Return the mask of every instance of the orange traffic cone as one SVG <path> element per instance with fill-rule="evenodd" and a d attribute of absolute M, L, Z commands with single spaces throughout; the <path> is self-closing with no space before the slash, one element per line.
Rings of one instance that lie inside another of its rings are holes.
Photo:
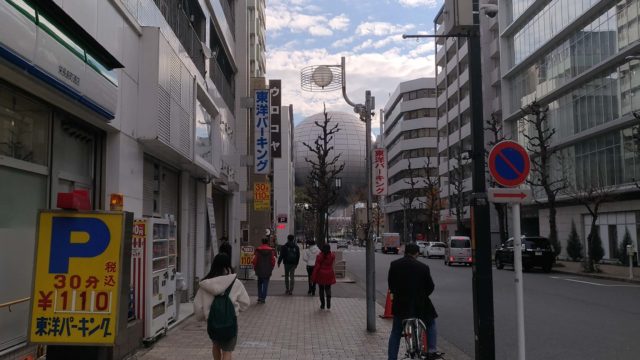
<path fill-rule="evenodd" d="M 383 315 L 380 315 L 381 318 L 387 318 L 385 319 L 392 318 L 393 318 L 392 307 L 392 300 L 391 295 L 389 289 L 387 292 L 385 307 L 385 310 Z"/>

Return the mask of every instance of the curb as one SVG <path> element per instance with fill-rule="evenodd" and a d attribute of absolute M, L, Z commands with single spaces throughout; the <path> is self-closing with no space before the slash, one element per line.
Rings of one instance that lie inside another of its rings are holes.
<path fill-rule="evenodd" d="M 594 273 L 575 272 L 559 270 L 554 267 L 553 272 L 584 277 L 599 279 L 604 280 L 618 281 L 623 282 L 636 284 L 640 284 L 640 279 L 633 279 L 625 278 L 610 276 Z"/>

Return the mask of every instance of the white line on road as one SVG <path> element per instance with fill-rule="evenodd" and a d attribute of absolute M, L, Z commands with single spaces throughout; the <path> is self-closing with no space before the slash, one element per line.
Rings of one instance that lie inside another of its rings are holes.
<path fill-rule="evenodd" d="M 604 284 L 586 281 L 569 278 L 567 278 L 551 276 L 550 278 L 574 282 L 581 283 L 598 286 L 609 287 L 623 287 L 640 288 L 640 285 L 633 285 L 613 284 Z"/>

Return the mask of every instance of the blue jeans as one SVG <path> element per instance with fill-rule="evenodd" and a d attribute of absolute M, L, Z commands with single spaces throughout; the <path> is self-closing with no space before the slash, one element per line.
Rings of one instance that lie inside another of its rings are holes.
<path fill-rule="evenodd" d="M 270 278 L 261 278 L 259 277 L 257 282 L 258 286 L 258 299 L 261 300 L 265 300 L 267 295 L 268 286 Z"/>
<path fill-rule="evenodd" d="M 403 329 L 402 325 L 403 319 L 394 316 L 393 321 L 392 329 L 390 335 L 388 345 L 388 360 L 398 360 L 398 355 L 399 349 L 402 338 Z M 437 331 L 435 318 L 430 321 L 426 323 L 427 331 L 427 336 L 428 352 L 437 352 Z"/>

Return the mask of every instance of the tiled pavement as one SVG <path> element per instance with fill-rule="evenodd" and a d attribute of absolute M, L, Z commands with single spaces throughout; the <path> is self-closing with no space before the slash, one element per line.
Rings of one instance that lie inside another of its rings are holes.
<path fill-rule="evenodd" d="M 265 305 L 252 304 L 248 310 L 239 315 L 239 334 L 234 359 L 372 359 L 386 359 L 387 341 L 391 326 L 391 320 L 376 318 L 377 331 L 371 334 L 366 331 L 366 311 L 365 300 L 361 298 L 333 298 L 331 311 L 320 311 L 318 299 L 305 296 L 269 296 Z M 142 349 L 132 358 L 143 360 L 185 359 L 211 359 L 211 343 L 207 335 L 205 322 L 196 322 L 195 317 L 190 317 L 170 331 L 167 335 L 147 349 Z M 447 354 L 446 359 L 468 359 L 449 344 L 440 342 L 439 348 Z M 377 304 L 377 314 L 382 313 L 383 309 Z"/>

